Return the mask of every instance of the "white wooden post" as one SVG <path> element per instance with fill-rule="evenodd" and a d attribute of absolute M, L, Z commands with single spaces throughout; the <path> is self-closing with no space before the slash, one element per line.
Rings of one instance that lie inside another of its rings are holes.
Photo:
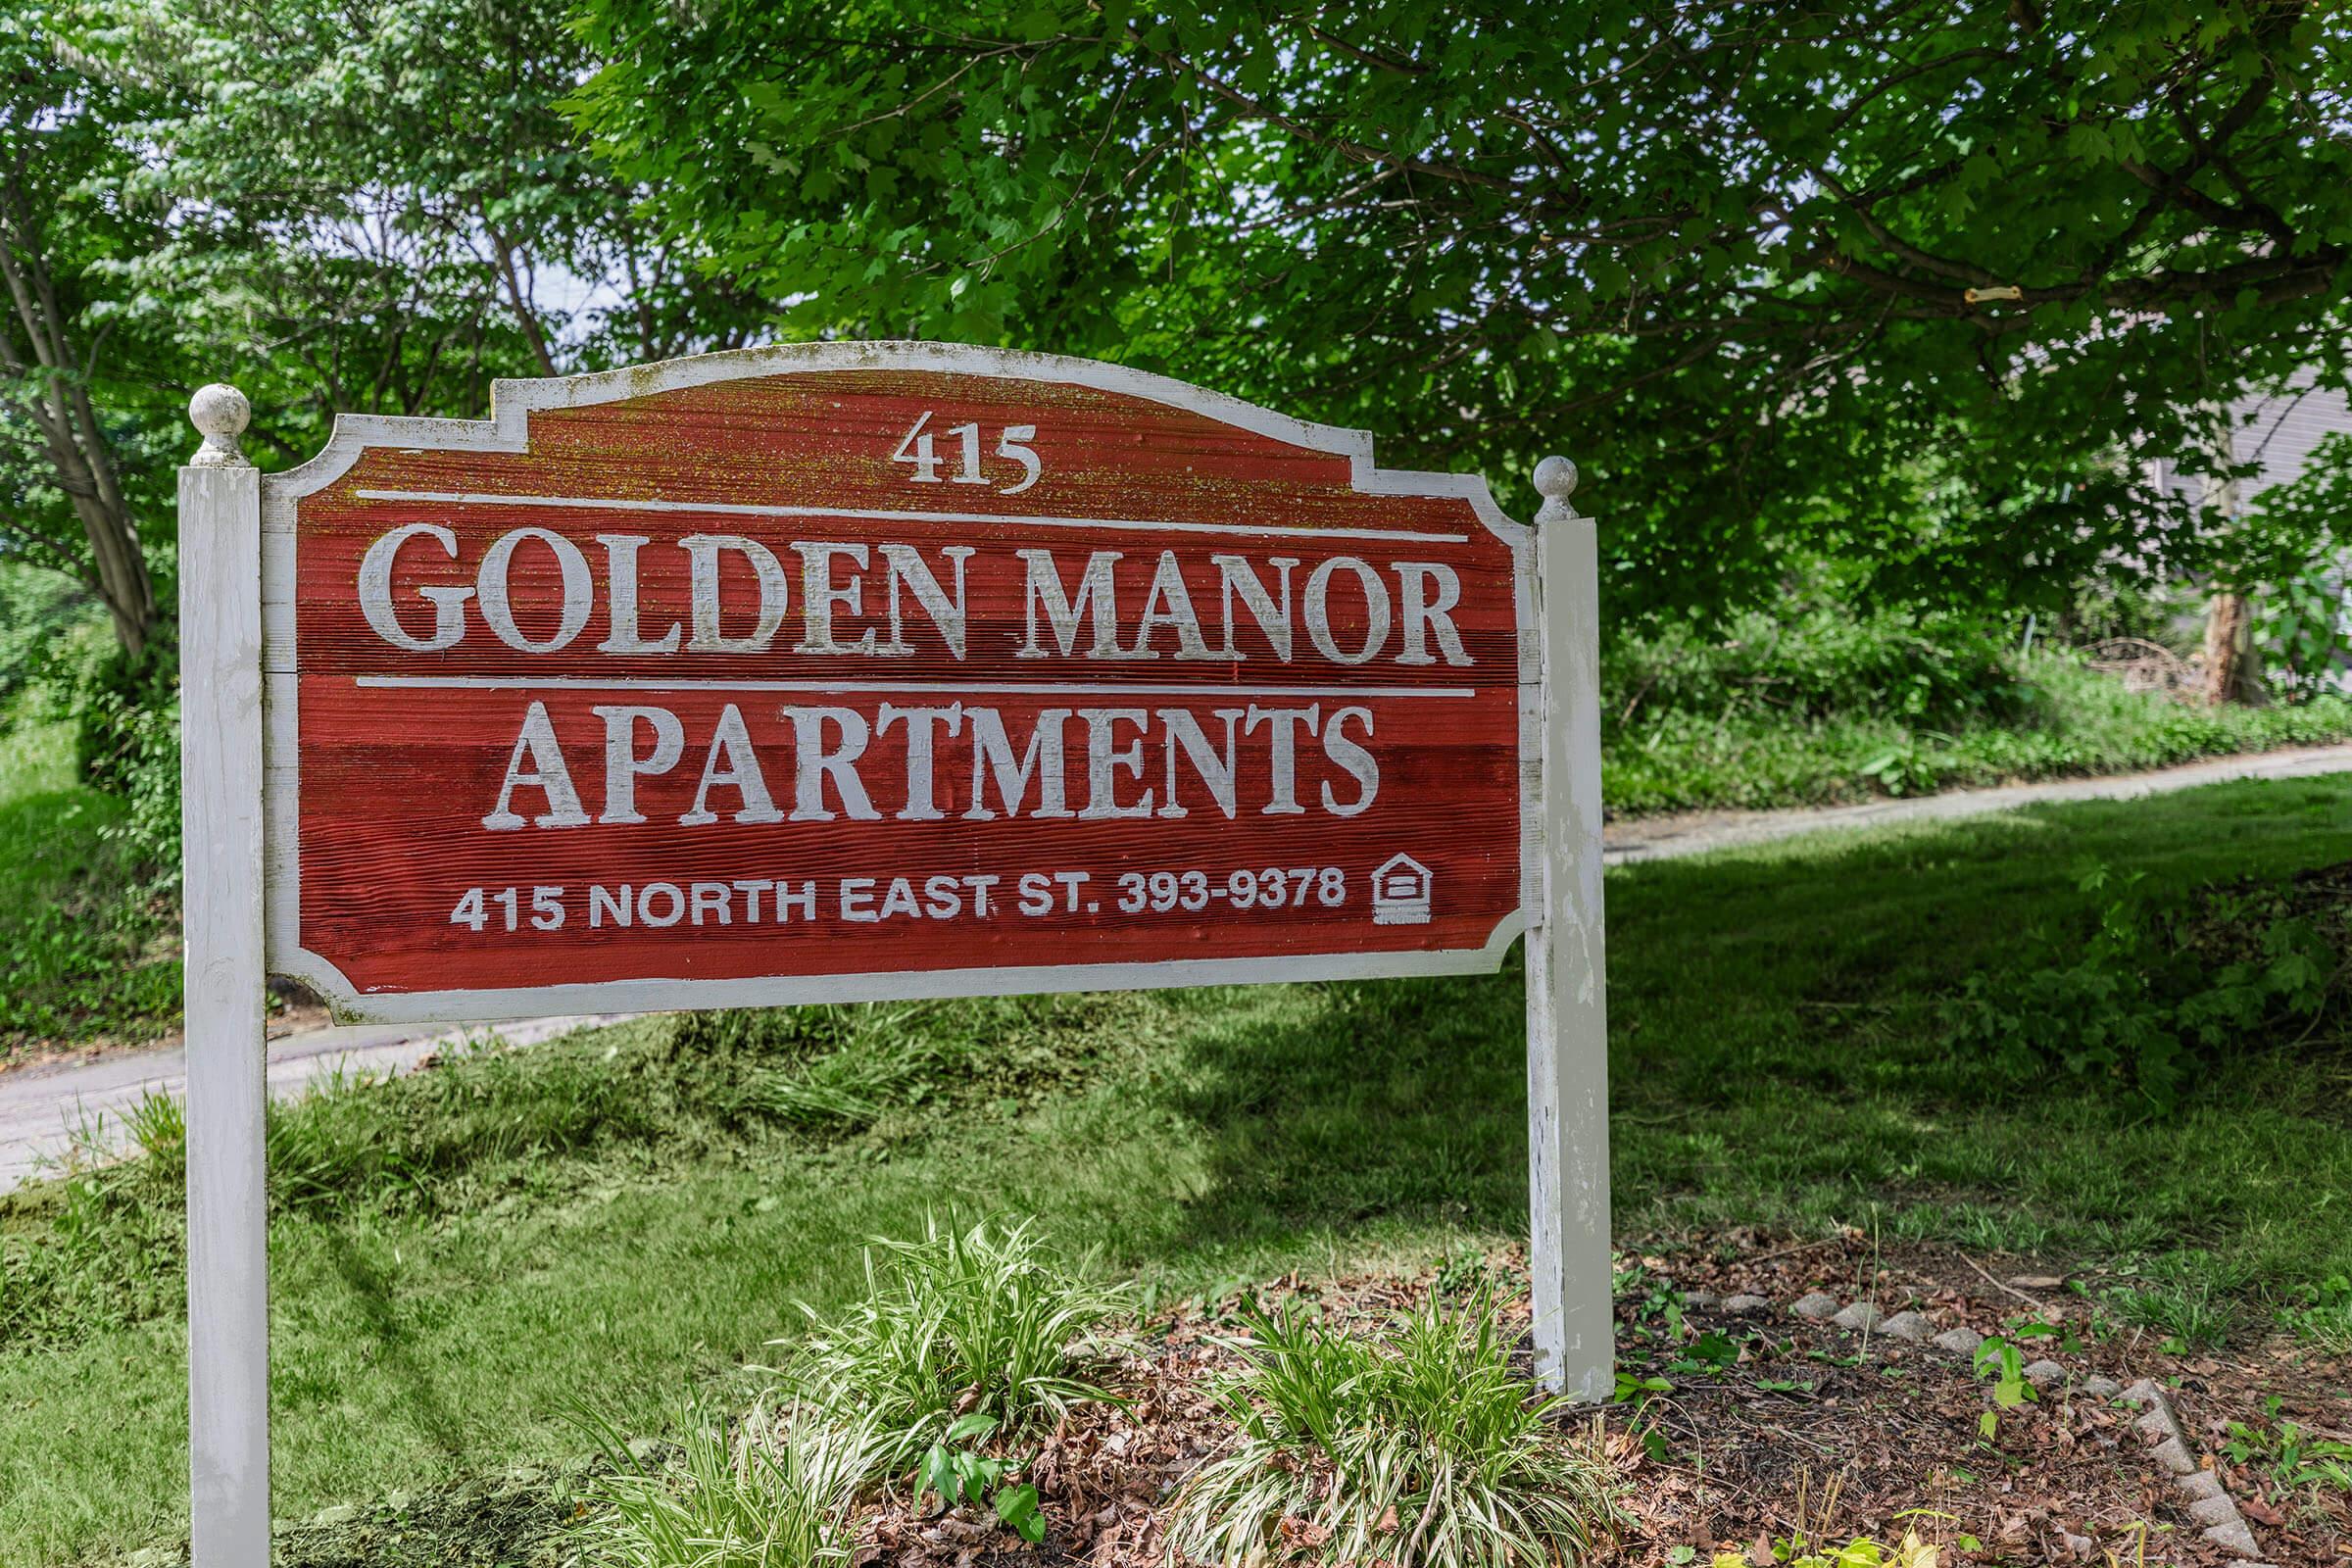
<path fill-rule="evenodd" d="M 262 650 L 260 475 L 238 451 L 250 407 L 235 388 L 215 384 L 196 392 L 190 417 L 204 438 L 178 481 L 183 777 L 188 1304 L 192 1568 L 267 1568 L 270 1548 L 267 1203 L 265 1182 L 265 1034 Z"/>
<path fill-rule="evenodd" d="M 1544 734 L 1541 785 L 1541 898 L 1532 913 L 1526 949 L 1532 1219 L 1530 1251 L 1536 1370 L 1544 1386 L 1587 1401 L 1605 1401 L 1614 1395 L 1611 1227 L 1607 1110 L 1607 1043 L 1603 973 L 1596 545 L 1593 522 L 1570 506 L 1578 471 L 1565 458 L 1551 457 L 1539 464 L 1534 479 L 1544 500 L 1537 518 L 1538 584 L 1543 642 Z"/>

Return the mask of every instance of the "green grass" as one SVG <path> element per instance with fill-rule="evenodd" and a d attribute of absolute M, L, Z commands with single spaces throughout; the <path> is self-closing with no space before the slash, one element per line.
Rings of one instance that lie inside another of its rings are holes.
<path fill-rule="evenodd" d="M 1604 799 L 1612 812 L 1635 813 L 1701 808 L 1756 808 L 1854 801 L 2032 779 L 2128 772 L 2233 754 L 2352 739 L 2352 701 L 2330 696 L 2296 705 L 2210 710 L 2125 689 L 2120 683 L 2058 656 L 2022 661 L 2022 680 L 1998 711 L 1967 711 L 1930 718 L 1837 705 L 1816 713 L 1795 713 L 1752 700 L 1706 707 L 1640 707 L 1632 720 L 1612 723 L 1603 742 Z"/>
<path fill-rule="evenodd" d="M 277 1507 L 282 1518 L 579 1452 L 567 1412 L 585 1398 L 626 1433 L 659 1432 L 690 1390 L 739 1403 L 803 1301 L 830 1314 L 861 1293 L 864 1239 L 920 1235 L 927 1214 L 1021 1213 L 1159 1300 L 1300 1271 L 1424 1262 L 1525 1231 L 1522 1004 L 1517 964 L 1493 977 L 997 1002 L 643 1022 L 326 1098 L 277 1117 L 281 1205 L 272 1226 Z M 1684 1226 L 1738 1221 L 1815 1229 L 1833 1222 L 2125 1266 L 2156 1288 L 2216 1284 L 2255 1326 L 2340 1295 L 2352 1258 L 2352 1142 L 2342 1058 L 2253 1040 L 2198 1076 L 2169 1121 L 2086 1087 L 2014 1079 L 1945 1048 L 1932 1004 L 1973 973 L 2011 974 L 2043 960 L 2034 933 L 2081 933 L 2095 912 L 2074 870 L 2085 857 L 2146 872 L 2154 890 L 2339 861 L 2352 853 L 2352 779 L 2239 784 L 2136 802 L 2052 808 L 1628 868 L 1609 875 L 1614 1173 L 1618 1237 L 1668 1246 Z M 0 1204 L 0 1565 L 50 1564 L 139 1546 L 184 1528 L 178 1250 L 168 1145 L 154 1168 L 91 1177 Z M 847 1074 L 842 1054 L 887 1058 L 887 1073 Z"/>
<path fill-rule="evenodd" d="M 71 723 L 0 725 L 0 1061 L 32 1042 L 152 1038 L 177 1021 L 180 967 L 159 913 L 139 900 L 137 867 L 114 829 L 125 814 L 121 801 L 76 782 Z"/>

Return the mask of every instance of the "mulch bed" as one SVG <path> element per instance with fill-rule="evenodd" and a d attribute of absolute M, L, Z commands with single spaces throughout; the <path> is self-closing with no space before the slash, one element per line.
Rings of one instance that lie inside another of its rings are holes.
<path fill-rule="evenodd" d="M 1959 1355 L 1860 1334 L 1789 1316 L 1784 1303 L 1817 1288 L 1850 1298 L 1875 1284 L 1884 1308 L 1917 1307 L 1938 1323 L 1998 1335 L 2023 1314 L 2078 1325 L 2079 1348 L 2031 1342 L 2028 1357 L 2050 1353 L 2076 1374 L 2166 1383 L 2195 1443 L 2214 1457 L 2230 1422 L 2267 1420 L 2266 1399 L 2278 1397 L 2278 1413 L 2325 1437 L 2352 1429 L 2352 1367 L 2312 1358 L 2280 1341 L 2230 1357 L 2166 1356 L 2149 1335 L 2089 1336 L 2089 1303 L 2053 1275 L 2024 1274 L 1944 1249 L 1875 1250 L 1859 1236 L 1797 1246 L 1742 1231 L 1645 1259 L 1654 1287 L 1647 1300 L 1620 1300 L 1621 1368 L 1671 1380 L 1672 1393 L 1567 1420 L 1591 1424 L 1626 1476 L 1634 1525 L 1604 1561 L 1633 1568 L 1707 1562 L 1721 1549 L 1770 1563 L 1772 1544 L 1797 1534 L 1838 1543 L 1865 1533 L 1892 1542 L 1909 1529 L 1943 1544 L 1945 1564 L 2109 1563 L 2145 1563 L 2206 1568 L 2242 1561 L 2203 1540 L 2179 1492 L 2149 1459 L 2129 1408 L 2059 1390 L 2003 1416 L 1994 1445 L 1981 1439 L 1986 1386 Z M 1030 1548 L 969 1511 L 925 1518 L 903 1502 L 868 1512 L 856 1568 L 1049 1568 L 1081 1561 L 1097 1568 L 1165 1568 L 1164 1521 L 1185 1475 L 1220 1450 L 1229 1428 L 1207 1395 L 1207 1380 L 1233 1360 L 1221 1341 L 1241 1333 L 1229 1300 L 1156 1321 L 1114 1376 L 1127 1404 L 1084 1407 L 1045 1444 L 1033 1471 L 1054 1526 L 1043 1547 Z M 2352 1519 L 2342 1493 L 2280 1494 L 2263 1473 L 2220 1465 L 2271 1564 L 2352 1564 Z M 1342 1320 L 1373 1324 L 1414 1303 L 1435 1282 L 1424 1278 L 1271 1283 L 1259 1300 L 1303 1295 Z M 1749 1317 L 1692 1310 L 1678 1328 L 1658 1307 L 1686 1290 L 1767 1296 L 1774 1310 Z M 1709 1331 L 1740 1344 L 1738 1360 L 1699 1372 L 1664 1370 Z M 1523 1278 L 1518 1258 L 1501 1258 L 1500 1279 Z"/>
<path fill-rule="evenodd" d="M 1753 1318 L 1695 1311 L 1690 1321 L 1745 1342 L 1740 1361 L 1719 1378 L 1681 1379 L 1654 1418 L 1668 1440 L 1668 1462 L 1635 1465 L 1635 1500 L 1649 1539 L 1629 1544 L 1627 1563 L 1661 1562 L 1676 1544 L 1710 1549 L 1789 1535 L 1835 1483 L 1838 1504 L 1814 1535 L 1898 1537 L 1906 1527 L 1947 1544 L 1946 1561 L 1999 1563 L 2136 1562 L 2145 1530 L 2147 1562 L 2205 1565 L 2243 1561 L 2203 1540 L 2180 1493 L 2150 1459 L 2130 1408 L 2059 1388 L 2001 1417 L 1995 1444 L 1981 1440 L 1986 1386 L 1957 1354 L 1920 1345 L 1862 1335 L 1789 1316 L 1785 1303 L 1818 1289 L 1847 1299 L 1870 1294 L 1888 1312 L 1913 1306 L 1943 1327 L 2010 1337 L 2029 1359 L 2050 1355 L 2079 1380 L 2099 1373 L 2127 1385 L 2145 1377 L 2167 1387 L 2195 1446 L 2216 1461 L 2230 1422 L 2265 1423 L 2275 1395 L 2280 1415 L 2325 1436 L 2352 1427 L 2352 1366 L 2316 1357 L 2281 1339 L 2228 1358 L 2165 1354 L 2156 1335 L 2092 1332 L 2092 1304 L 2057 1275 L 1998 1268 L 1948 1248 L 1875 1250 L 1859 1235 L 1777 1250 L 1753 1232 L 1722 1237 L 1672 1259 L 1646 1259 L 1680 1289 L 1765 1296 L 1776 1307 Z M 2352 1518 L 2342 1492 L 2282 1495 L 2265 1475 L 2218 1464 L 2271 1562 L 2316 1565 L 2352 1559 Z M 2049 1339 L 2017 1341 L 2013 1325 L 2028 1318 L 2070 1325 L 2076 1332 L 2062 1349 Z M 1627 1313 L 1621 1344 L 1640 1355 L 1643 1326 Z"/>

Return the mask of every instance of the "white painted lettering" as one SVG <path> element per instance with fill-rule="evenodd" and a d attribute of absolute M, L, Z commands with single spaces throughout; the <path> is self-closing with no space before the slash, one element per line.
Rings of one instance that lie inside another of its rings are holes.
<path fill-rule="evenodd" d="M 453 562 L 458 554 L 455 534 L 444 526 L 419 522 L 394 529 L 374 540 L 364 555 L 358 576 L 358 597 L 367 623 L 384 640 L 403 651 L 432 653 L 456 646 L 465 633 L 464 603 L 476 592 L 471 586 L 420 586 L 416 593 L 434 606 L 434 630 L 428 638 L 415 638 L 401 624 L 393 611 L 391 579 L 400 547 L 413 537 L 428 537 L 437 543 Z"/>
<path fill-rule="evenodd" d="M 582 808 L 544 703 L 535 701 L 530 704 L 514 748 L 495 809 L 481 820 L 485 828 L 496 832 L 519 829 L 525 820 L 511 808 L 514 791 L 520 786 L 542 790 L 548 810 L 531 819 L 534 825 L 545 828 L 582 826 L 590 820 Z"/>
<path fill-rule="evenodd" d="M 521 653 L 544 654 L 560 651 L 575 639 L 590 617 L 594 596 L 593 578 L 585 557 L 570 540 L 546 528 L 533 526 L 514 529 L 499 537 L 485 554 L 477 573 L 478 602 L 485 625 L 504 643 Z M 542 543 L 556 559 L 562 589 L 562 606 L 558 628 L 552 636 L 536 642 L 523 634 L 514 616 L 509 588 L 514 555 L 525 539 Z"/>
<path fill-rule="evenodd" d="M 683 755 L 684 729 L 676 714 L 663 708 L 625 706 L 598 706 L 591 710 L 606 725 L 605 766 L 606 772 L 605 809 L 598 819 L 602 824 L 637 824 L 648 820 L 635 807 L 635 780 L 640 776 L 653 776 L 669 770 Z M 652 727 L 655 745 L 651 754 L 640 758 L 635 751 L 635 727 L 641 719 Z"/>
<path fill-rule="evenodd" d="M 796 727 L 795 806 L 789 820 L 833 820 L 837 814 L 824 805 L 824 783 L 829 777 L 842 803 L 843 812 L 853 819 L 877 820 L 881 814 L 873 808 L 854 764 L 871 740 L 868 721 L 855 709 L 835 707 L 785 707 L 781 711 Z M 823 728 L 829 722 L 841 732 L 841 745 L 829 751 L 824 747 Z"/>

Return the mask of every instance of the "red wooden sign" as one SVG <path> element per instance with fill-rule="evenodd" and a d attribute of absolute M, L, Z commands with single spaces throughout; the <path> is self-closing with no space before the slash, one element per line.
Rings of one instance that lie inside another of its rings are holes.
<path fill-rule="evenodd" d="M 1540 739 L 1529 531 L 1501 516 L 1479 479 L 1377 470 L 1367 435 L 1302 423 L 1170 381 L 1088 363 L 919 344 L 765 350 L 561 381 L 503 383 L 489 422 L 346 418 L 319 459 L 264 483 L 270 963 L 363 1016 L 474 1018 L 591 1005 L 646 1007 L 1492 968 L 1524 921 L 1528 791 Z"/>

